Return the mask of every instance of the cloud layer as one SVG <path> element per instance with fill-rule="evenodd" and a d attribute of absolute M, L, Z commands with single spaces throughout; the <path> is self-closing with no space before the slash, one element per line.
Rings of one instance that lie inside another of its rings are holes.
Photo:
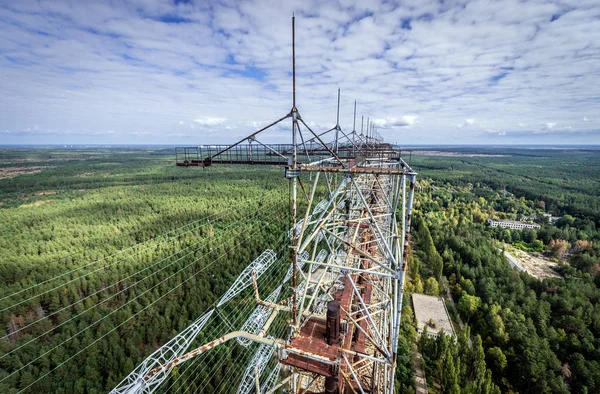
<path fill-rule="evenodd" d="M 297 6 L 276 1 L 93 1 L 24 0 L 0 6 L 0 143 L 130 143 L 143 142 L 193 144 L 232 141 L 286 114 L 291 108 L 291 53 L 290 16 L 295 11 L 297 30 L 297 98 L 302 117 L 320 130 L 334 126 L 338 86 L 342 89 L 341 127 L 351 131 L 354 99 L 358 101 L 358 130 L 361 115 L 369 116 L 385 139 L 401 143 L 600 143 L 600 3 L 596 0 L 583 0 L 569 4 L 547 1 L 405 1 L 401 4 L 339 0 L 335 2 L 306 1 Z M 288 141 L 291 137 L 284 126 L 267 134 L 265 141 Z"/>

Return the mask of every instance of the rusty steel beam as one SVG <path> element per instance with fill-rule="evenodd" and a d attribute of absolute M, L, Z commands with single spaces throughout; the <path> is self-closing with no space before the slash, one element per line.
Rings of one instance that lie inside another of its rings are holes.
<path fill-rule="evenodd" d="M 302 171 L 315 172 L 338 173 L 363 174 L 375 174 L 398 175 L 411 175 L 414 173 L 408 170 L 391 168 L 387 167 L 383 168 L 379 167 L 354 167 L 350 168 L 332 167 L 321 166 L 301 165 L 300 167 Z"/>

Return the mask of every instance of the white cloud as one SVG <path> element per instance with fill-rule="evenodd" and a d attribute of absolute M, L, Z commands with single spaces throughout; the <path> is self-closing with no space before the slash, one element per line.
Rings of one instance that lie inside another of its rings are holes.
<path fill-rule="evenodd" d="M 571 134 L 575 131 L 579 131 L 574 128 L 573 126 L 569 125 L 561 125 L 557 123 L 550 122 L 541 124 L 540 129 L 535 133 L 558 134 L 564 134 L 566 135 Z"/>
<path fill-rule="evenodd" d="M 267 125 L 267 122 L 263 121 L 251 121 L 246 123 L 246 126 L 250 127 L 254 129 L 259 129 Z"/>
<path fill-rule="evenodd" d="M 403 127 L 412 126 L 416 124 L 418 120 L 418 117 L 413 115 L 405 115 L 398 118 L 394 117 L 390 117 L 381 119 L 374 119 L 373 122 L 376 127 L 383 128 Z"/>
<path fill-rule="evenodd" d="M 505 130 L 506 141 L 518 134 L 519 142 L 536 141 L 534 133 L 582 135 L 582 142 L 600 143 L 600 108 L 597 104 L 600 88 L 595 79 L 600 73 L 600 31 L 596 17 L 600 12 L 599 1 L 579 1 L 566 7 L 557 1 L 537 2 L 475 0 L 465 3 L 429 1 L 413 1 L 396 5 L 382 0 L 329 2 L 273 3 L 266 0 L 250 0 L 237 4 L 210 4 L 203 1 L 175 4 L 169 1 L 77 2 L 59 0 L 4 2 L 0 7 L 0 123 L 0 130 L 12 130 L 2 142 L 19 143 L 35 132 L 43 143 L 62 135 L 71 142 L 107 142 L 107 130 L 114 130 L 109 142 L 136 142 L 135 133 L 148 132 L 147 142 L 189 144 L 233 141 L 287 114 L 291 107 L 290 14 L 296 11 L 297 65 L 297 98 L 302 117 L 321 132 L 335 125 L 338 86 L 342 88 L 341 127 L 351 131 L 354 98 L 358 100 L 358 116 L 371 116 L 383 136 L 393 138 L 395 128 L 412 127 L 420 131 L 409 136 L 414 143 L 486 142 L 492 131 Z M 289 122 L 266 134 L 266 142 L 289 142 Z M 192 130 L 211 129 L 200 136 Z"/>
<path fill-rule="evenodd" d="M 194 119 L 194 122 L 202 127 L 205 126 L 217 126 L 222 124 L 228 119 L 216 117 L 205 117 L 203 118 Z"/>
<path fill-rule="evenodd" d="M 471 126 L 475 124 L 476 122 L 476 120 L 472 118 L 467 118 L 469 119 L 464 119 L 463 123 L 460 124 L 456 127 L 461 128 Z"/>

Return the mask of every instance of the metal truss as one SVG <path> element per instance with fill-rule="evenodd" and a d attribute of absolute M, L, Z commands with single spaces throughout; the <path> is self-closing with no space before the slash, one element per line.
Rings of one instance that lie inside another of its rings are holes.
<path fill-rule="evenodd" d="M 233 284 L 218 302 L 217 307 L 221 306 L 236 296 L 241 292 L 252 284 L 252 276 L 253 272 L 257 279 L 276 261 L 276 254 L 273 250 L 267 249 L 247 267 L 241 273 Z"/>
<path fill-rule="evenodd" d="M 266 392 L 287 382 L 289 392 L 295 394 L 307 391 L 324 392 L 326 385 L 335 385 L 337 392 L 393 394 L 397 348 L 405 273 L 405 264 L 416 175 L 403 160 L 385 161 L 378 159 L 365 159 L 359 168 L 383 168 L 381 173 L 347 173 L 337 180 L 337 176 L 319 172 L 315 175 L 302 226 L 294 226 L 296 264 L 291 265 L 278 288 L 262 301 L 257 278 L 271 265 L 275 255 L 270 249 L 248 266 L 221 300 L 220 304 L 236 296 L 252 283 L 258 305 L 241 330 L 229 333 L 148 372 L 145 378 L 148 382 L 159 374 L 164 375 L 173 367 L 234 338 L 245 347 L 251 342 L 260 342 L 259 347 L 244 372 L 237 393 Z M 289 366 L 290 376 L 277 385 L 279 372 L 270 374 L 261 389 L 260 379 L 263 371 L 277 348 L 278 364 Z M 266 338 L 270 325 L 280 313 L 290 323 L 289 338 Z M 322 181 L 327 185 L 322 211 L 311 215 L 315 191 L 322 188 Z M 293 295 L 284 301 L 276 303 L 283 286 L 291 277 L 298 278 L 296 286 L 292 285 Z M 337 323 L 329 321 L 332 307 L 338 311 Z M 338 330 L 332 338 L 329 329 L 337 324 Z M 402 171 L 388 173 L 386 167 Z"/>
<path fill-rule="evenodd" d="M 387 161 L 366 159 L 361 167 L 368 168 L 381 168 L 381 173 L 361 173 L 345 175 L 337 185 L 330 179 L 330 199 L 319 201 L 320 209 L 313 209 L 312 230 L 300 235 L 298 253 L 318 250 L 324 246 L 331 258 L 315 258 L 309 271 L 300 273 L 310 285 L 299 287 L 296 337 L 301 338 L 307 334 L 302 328 L 314 323 L 314 314 L 324 314 L 328 300 L 340 299 L 345 329 L 354 332 L 354 338 L 359 338 L 352 347 L 363 350 L 363 355 L 351 357 L 343 353 L 340 362 L 340 384 L 357 392 L 392 393 L 395 367 L 395 356 L 401 309 L 401 295 L 405 270 L 403 253 L 407 239 L 412 203 L 415 175 L 403 160 Z M 386 168 L 407 170 L 400 174 L 386 174 Z M 310 380 L 297 378 L 299 392 L 308 388 L 301 383 Z M 320 385 L 313 382 L 312 391 L 322 391 L 324 382 Z M 412 184 L 407 198 L 406 179 Z M 402 223 L 401 230 L 397 229 L 399 218 Z M 319 233 L 325 234 L 324 238 L 318 237 Z M 397 217 L 399 207 L 402 213 Z"/>
<path fill-rule="evenodd" d="M 239 331 L 230 332 L 149 371 L 144 378 L 144 385 L 156 376 L 165 374 L 172 368 L 234 338 L 245 347 L 250 341 L 260 343 L 244 374 L 237 393 L 261 392 L 260 376 L 276 350 L 278 364 L 267 377 L 262 389 L 265 394 L 285 384 L 287 392 L 294 394 L 306 392 L 349 392 L 379 394 L 394 394 L 397 348 L 416 174 L 391 144 L 383 143 L 371 121 L 367 119 L 366 130 L 356 131 L 356 102 L 354 127 L 351 133 L 345 133 L 339 125 L 339 94 L 336 126 L 322 133 L 314 132 L 301 116 L 296 106 L 295 85 L 295 47 L 294 18 L 292 18 L 293 88 L 292 109 L 285 116 L 232 145 L 197 147 L 193 158 L 184 147 L 183 160 L 176 159 L 177 166 L 209 166 L 220 163 L 281 165 L 285 167 L 284 175 L 290 182 L 292 228 L 287 233 L 291 241 L 291 265 L 281 280 L 282 286 L 262 301 L 257 280 L 275 261 L 275 252 L 267 250 L 247 267 L 218 302 L 217 307 L 231 300 L 252 284 L 257 307 Z M 286 119 L 292 119 L 292 145 L 266 145 L 256 139 L 260 133 Z M 289 324 L 286 338 L 268 338 L 270 325 L 279 318 L 278 322 Z M 306 210 L 299 216 L 297 198 L 298 182 L 307 198 Z M 279 293 L 291 279 L 292 296 L 278 302 Z M 283 364 L 290 375 L 277 384 Z M 332 142 L 323 141 L 328 133 L 336 134 Z"/>
<path fill-rule="evenodd" d="M 194 322 L 184 330 L 149 356 L 132 372 L 118 385 L 109 393 L 114 394 L 145 394 L 154 392 L 159 386 L 169 375 L 171 369 L 164 369 L 150 378 L 145 380 L 145 376 L 153 369 L 159 366 L 169 363 L 184 353 L 203 328 L 211 316 L 214 311 L 214 308 Z"/>

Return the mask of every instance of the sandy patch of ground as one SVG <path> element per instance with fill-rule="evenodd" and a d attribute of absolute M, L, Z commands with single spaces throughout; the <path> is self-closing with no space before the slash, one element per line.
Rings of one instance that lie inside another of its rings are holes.
<path fill-rule="evenodd" d="M 428 156 L 454 157 L 506 157 L 509 155 L 491 154 L 487 154 L 465 153 L 458 152 L 438 151 L 434 151 L 416 150 L 411 152 L 413 155 Z"/>
<path fill-rule="evenodd" d="M 557 265 L 557 264 L 550 260 L 539 254 L 533 254 L 517 249 L 511 248 L 510 252 L 506 251 L 505 252 L 506 257 L 511 261 L 511 265 L 515 260 L 519 263 L 514 265 L 520 266 L 517 268 L 524 270 L 531 275 L 539 279 L 548 278 L 560 278 L 562 277 L 553 270 Z"/>
<path fill-rule="evenodd" d="M 46 203 L 53 201 L 54 200 L 40 200 L 33 203 L 27 204 L 23 204 L 18 207 L 20 208 L 27 208 L 39 206 Z"/>
<path fill-rule="evenodd" d="M 54 195 L 58 192 L 54 191 L 42 191 L 40 192 L 36 192 L 35 195 L 36 196 Z"/>
<path fill-rule="evenodd" d="M 38 173 L 47 168 L 55 168 L 56 166 L 21 166 L 17 167 L 0 167 L 0 179 L 9 179 L 14 178 L 21 175 L 28 174 L 33 174 Z"/>

